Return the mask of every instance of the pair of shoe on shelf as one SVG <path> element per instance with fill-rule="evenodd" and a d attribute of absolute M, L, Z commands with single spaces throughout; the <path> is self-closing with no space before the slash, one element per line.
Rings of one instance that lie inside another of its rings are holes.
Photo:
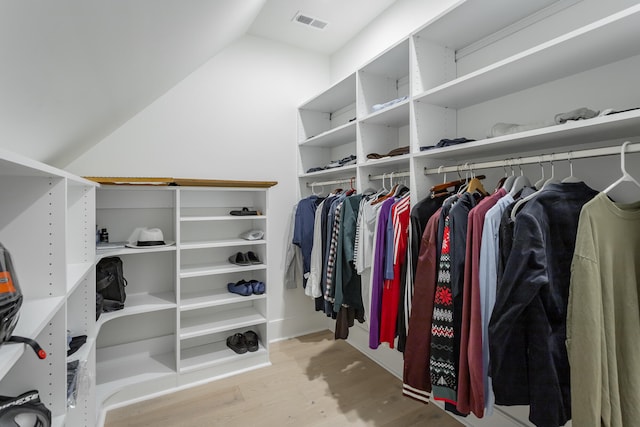
<path fill-rule="evenodd" d="M 247 253 L 238 252 L 228 258 L 229 262 L 237 265 L 246 266 L 253 264 L 261 264 L 261 262 L 257 255 L 251 251 L 245 252 Z"/>
<path fill-rule="evenodd" d="M 257 280 L 246 281 L 243 279 L 235 283 L 228 283 L 227 287 L 229 292 L 237 294 L 244 296 L 248 296 L 252 294 L 261 295 L 265 293 L 265 283 Z"/>
<path fill-rule="evenodd" d="M 257 351 L 259 347 L 258 342 L 258 336 L 255 332 L 250 330 L 244 333 L 235 333 L 234 335 L 227 337 L 226 341 L 226 345 L 236 353 L 239 354 L 243 354 L 248 351 L 253 352 Z"/>

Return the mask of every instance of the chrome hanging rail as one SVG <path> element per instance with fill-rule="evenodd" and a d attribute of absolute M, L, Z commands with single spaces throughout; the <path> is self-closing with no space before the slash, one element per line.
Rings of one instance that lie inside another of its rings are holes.
<path fill-rule="evenodd" d="M 462 165 L 448 166 L 441 166 L 437 168 L 424 168 L 424 174 L 428 175 L 444 173 L 493 168 L 499 168 L 529 164 L 533 164 L 546 163 L 558 161 L 607 156 L 616 155 L 620 155 L 620 145 L 615 146 L 555 153 L 524 157 L 512 158 L 502 160 L 473 163 L 466 163 Z M 626 152 L 629 153 L 640 152 L 640 142 L 632 142 L 629 146 Z"/>

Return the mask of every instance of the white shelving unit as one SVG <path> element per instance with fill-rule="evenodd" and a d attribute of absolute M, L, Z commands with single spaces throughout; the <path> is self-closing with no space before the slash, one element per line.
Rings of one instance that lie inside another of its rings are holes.
<path fill-rule="evenodd" d="M 508 159 L 517 166 L 517 158 L 573 151 L 581 149 L 618 145 L 625 140 L 638 140 L 640 133 L 640 94 L 634 90 L 640 65 L 640 6 L 635 2 L 622 0 L 607 4 L 593 0 L 540 0 L 516 3 L 505 0 L 462 0 L 355 71 L 355 86 L 348 86 L 355 96 L 357 164 L 349 169 L 303 173 L 309 165 L 304 131 L 299 134 L 298 148 L 300 161 L 299 185 L 301 196 L 346 186 L 354 176 L 357 190 L 381 187 L 369 177 L 401 175 L 411 188 L 413 205 L 425 197 L 430 186 L 442 182 L 442 175 L 425 175 L 425 169 L 433 170 L 441 166 L 457 166 L 461 168 L 481 162 Z M 574 160 L 573 167 L 593 188 L 601 189 L 619 177 L 618 158 Z M 367 346 L 368 332 L 360 327 L 350 334 L 350 342 L 397 376 L 402 377 L 402 355 L 383 346 L 374 352 Z M 506 427 L 531 425 L 527 420 L 528 408 L 499 408 L 491 419 L 478 420 L 472 416 L 458 421 L 470 426 Z M 623 112 L 555 125 L 554 116 L 581 107 L 600 110 L 611 108 Z M 535 129 L 489 138 L 492 126 L 499 122 L 522 124 L 539 123 Z M 319 100 L 329 99 L 337 85 L 300 106 L 299 121 L 302 130 L 309 120 L 303 109 Z M 410 154 L 373 160 L 367 159 L 369 153 L 383 154 L 406 145 L 410 145 Z M 443 138 L 454 139 L 464 137 L 475 141 L 443 148 L 421 149 L 434 145 Z M 486 182 L 491 187 L 507 171 L 497 168 L 475 171 L 487 175 Z M 372 105 L 406 95 L 408 99 L 376 112 L 372 111 Z M 568 161 L 554 163 L 557 175 L 568 172 Z M 540 165 L 523 167 L 532 176 L 540 176 Z M 632 156 L 627 165 L 640 171 L 640 160 Z M 343 145 L 352 144 L 353 133 L 348 138 L 338 139 Z M 322 150 L 333 150 L 328 143 Z M 362 283 L 370 282 L 366 273 Z"/>
<path fill-rule="evenodd" d="M 63 426 L 77 421 L 77 425 L 93 425 L 95 418 L 95 407 L 92 403 L 95 384 L 88 385 L 86 394 L 79 396 L 75 408 L 68 407 L 66 396 L 66 345 L 67 329 L 74 334 L 92 334 L 95 320 L 94 299 L 95 280 L 93 276 L 94 246 L 94 198 L 96 184 L 54 168 L 0 149 L 0 193 L 7 202 L 0 205 L 0 240 L 12 257 L 16 276 L 24 298 L 19 314 L 19 320 L 13 334 L 35 339 L 48 354 L 45 360 L 39 360 L 31 349 L 20 344 L 7 344 L 0 346 L 0 395 L 13 396 L 35 389 L 39 391 L 40 399 L 51 412 L 53 426 Z M 92 343 L 88 342 L 79 353 L 89 369 L 96 368 L 91 349 Z M 85 304 L 88 297 L 92 304 Z"/>
<path fill-rule="evenodd" d="M 176 244 L 155 248 L 124 248 L 98 251 L 97 259 L 109 256 L 118 256 L 123 260 L 124 275 L 128 282 L 125 308 L 111 313 L 103 313 L 97 323 L 96 356 L 96 397 L 98 406 L 104 408 L 115 407 L 154 394 L 269 364 L 267 328 L 267 294 L 242 296 L 229 292 L 226 284 L 242 280 L 259 280 L 267 284 L 267 185 L 228 188 L 220 187 L 189 187 L 105 186 L 96 191 L 96 222 L 102 228 L 107 228 L 112 241 L 125 241 L 136 227 L 159 227 L 163 232 L 164 240 Z M 226 338 L 234 333 L 254 330 L 260 338 L 260 350 L 239 356 L 226 346 Z M 261 262 L 247 266 L 233 265 L 228 258 L 238 252 L 254 252 Z M 251 241 L 240 238 L 241 233 L 253 229 L 266 231 L 263 239 Z M 237 216 L 230 213 L 245 207 L 259 211 L 259 215 Z"/>

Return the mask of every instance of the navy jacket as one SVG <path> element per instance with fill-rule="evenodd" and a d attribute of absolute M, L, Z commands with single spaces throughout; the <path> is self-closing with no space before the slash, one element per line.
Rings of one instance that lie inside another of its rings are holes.
<path fill-rule="evenodd" d="M 565 344 L 566 336 L 566 322 L 570 277 L 570 268 L 574 250 L 579 216 L 582 206 L 598 193 L 583 183 L 560 183 L 549 185 L 523 207 L 516 217 L 513 246 L 505 267 L 504 275 L 498 285 L 496 301 L 489 326 L 490 372 L 497 404 L 508 405 L 530 404 L 530 421 L 538 427 L 557 427 L 565 424 L 571 417 L 569 366 Z"/>

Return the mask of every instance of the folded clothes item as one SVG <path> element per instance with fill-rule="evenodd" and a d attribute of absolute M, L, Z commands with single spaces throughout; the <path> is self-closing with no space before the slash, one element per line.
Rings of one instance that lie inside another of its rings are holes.
<path fill-rule="evenodd" d="M 421 146 L 419 151 L 424 151 L 436 148 L 440 148 L 450 146 L 456 145 L 468 142 L 475 141 L 475 139 L 470 139 L 463 137 L 459 138 L 451 139 L 441 139 L 436 145 L 430 146 Z"/>
<path fill-rule="evenodd" d="M 488 137 L 494 137 L 506 135 L 550 126 L 557 124 L 553 121 L 544 121 L 542 122 L 538 122 L 527 124 L 523 124 L 503 123 L 501 122 L 497 123 L 492 127 Z"/>
<path fill-rule="evenodd" d="M 591 110 L 585 107 L 581 107 L 564 113 L 560 113 L 555 115 L 554 119 L 556 124 L 562 124 L 568 121 L 575 120 L 589 119 L 598 116 L 599 111 Z"/>
<path fill-rule="evenodd" d="M 371 153 L 367 154 L 367 158 L 370 159 L 379 159 L 387 157 L 391 157 L 401 155 L 408 154 L 410 150 L 410 146 L 404 146 L 391 150 L 389 153 L 385 154 Z"/>
<path fill-rule="evenodd" d="M 350 155 L 346 157 L 339 160 L 333 160 L 325 166 L 319 167 L 313 167 L 307 170 L 307 174 L 308 173 L 329 169 L 350 165 L 356 163 L 356 155 Z"/>
<path fill-rule="evenodd" d="M 389 107 L 405 100 L 409 97 L 403 96 L 387 102 L 379 104 L 376 104 L 372 106 L 372 111 L 375 112 Z"/>

